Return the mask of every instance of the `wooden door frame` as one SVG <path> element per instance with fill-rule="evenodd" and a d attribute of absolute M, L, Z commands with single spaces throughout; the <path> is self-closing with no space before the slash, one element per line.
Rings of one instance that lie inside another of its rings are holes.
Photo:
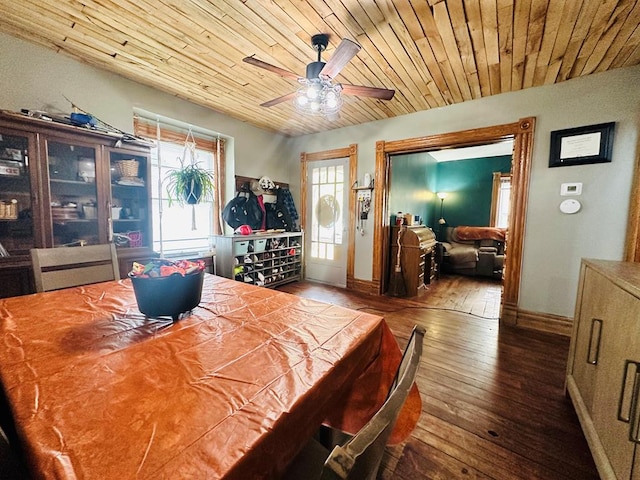
<path fill-rule="evenodd" d="M 512 123 L 482 128 L 395 141 L 377 141 L 376 146 L 376 159 L 374 200 L 375 210 L 374 245 L 379 247 L 373 251 L 372 282 L 380 295 L 384 293 L 388 269 L 389 231 L 390 226 L 389 197 L 390 174 L 391 166 L 390 155 L 420 152 L 439 149 L 485 144 L 513 138 L 514 146 L 511 171 L 512 175 L 511 210 L 508 233 L 508 251 L 506 258 L 501 309 L 501 323 L 515 325 L 517 320 L 525 226 L 535 122 L 535 117 L 528 117 Z"/>
<path fill-rule="evenodd" d="M 349 215 L 347 228 L 349 232 L 348 236 L 347 255 L 347 288 L 354 288 L 354 282 L 355 237 L 354 232 L 356 221 L 355 215 L 356 205 L 356 192 L 351 188 L 357 180 L 357 144 L 352 144 L 348 146 L 349 147 L 310 153 L 303 152 L 300 154 L 301 170 L 301 186 L 300 203 L 301 207 L 300 220 L 300 226 L 304 231 L 307 221 L 307 185 L 308 163 L 313 161 L 332 160 L 347 158 L 349 159 L 348 198 L 348 207 Z"/>
<path fill-rule="evenodd" d="M 631 262 L 640 262 L 640 139 L 639 137 L 636 148 L 636 157 L 634 169 L 632 188 L 630 199 L 630 203 L 628 215 L 627 230 L 625 241 L 624 261 Z"/>

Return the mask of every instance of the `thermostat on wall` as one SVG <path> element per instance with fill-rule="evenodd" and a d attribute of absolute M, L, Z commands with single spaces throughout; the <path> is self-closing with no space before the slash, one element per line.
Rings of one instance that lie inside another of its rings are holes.
<path fill-rule="evenodd" d="M 581 203 L 574 199 L 567 199 L 562 201 L 560 205 L 560 209 L 562 213 L 569 214 L 574 214 L 578 212 L 581 208 Z"/>
<path fill-rule="evenodd" d="M 565 183 L 561 184 L 561 190 L 560 195 L 563 196 L 581 195 L 582 189 L 582 185 L 581 181 L 576 183 Z"/>

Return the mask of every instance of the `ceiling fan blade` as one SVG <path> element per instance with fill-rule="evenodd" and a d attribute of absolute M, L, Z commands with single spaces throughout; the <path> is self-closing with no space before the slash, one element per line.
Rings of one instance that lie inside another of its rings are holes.
<path fill-rule="evenodd" d="M 326 76 L 332 79 L 336 77 L 338 74 L 354 56 L 358 53 L 361 48 L 361 46 L 349 39 L 343 39 L 337 48 L 320 73 L 320 75 Z"/>
<path fill-rule="evenodd" d="M 395 94 L 395 90 L 392 90 L 381 88 L 343 84 L 342 85 L 342 90 L 345 94 L 358 96 L 363 97 L 368 97 L 380 99 L 385 100 L 391 100 Z"/>
<path fill-rule="evenodd" d="M 270 64 L 260 60 L 252 56 L 250 56 L 243 58 L 243 62 L 247 63 L 254 66 L 265 69 L 286 78 L 291 78 L 297 80 L 300 76 L 279 67 Z"/>
<path fill-rule="evenodd" d="M 297 92 L 292 92 L 290 93 L 282 96 L 261 104 L 260 106 L 263 107 L 270 107 L 289 100 L 292 100 L 295 96 Z"/>

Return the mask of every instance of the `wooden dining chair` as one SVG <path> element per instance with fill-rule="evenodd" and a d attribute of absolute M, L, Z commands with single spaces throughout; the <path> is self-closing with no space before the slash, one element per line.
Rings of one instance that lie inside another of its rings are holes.
<path fill-rule="evenodd" d="M 69 287 L 120 279 L 116 250 L 114 244 L 102 244 L 89 246 L 30 249 L 36 292 L 55 290 Z"/>
<path fill-rule="evenodd" d="M 308 479 L 333 480 L 340 479 L 375 480 L 387 442 L 400 412 L 414 383 L 422 352 L 425 329 L 418 325 L 414 327 L 386 401 L 363 428 L 345 442 L 334 447 L 332 452 L 316 439 L 312 439 L 290 465 L 282 480 Z"/>

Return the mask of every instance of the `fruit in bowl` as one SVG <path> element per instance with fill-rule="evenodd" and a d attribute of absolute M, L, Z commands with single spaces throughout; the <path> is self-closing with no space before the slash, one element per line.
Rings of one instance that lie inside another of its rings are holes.
<path fill-rule="evenodd" d="M 170 316 L 175 322 L 181 314 L 190 311 L 200 303 L 203 283 L 205 266 L 204 261 L 200 260 L 195 262 L 187 260 L 174 261 L 163 259 L 158 259 L 145 264 L 134 262 L 132 269 L 129 273 L 139 310 L 148 317 L 155 317 Z"/>

